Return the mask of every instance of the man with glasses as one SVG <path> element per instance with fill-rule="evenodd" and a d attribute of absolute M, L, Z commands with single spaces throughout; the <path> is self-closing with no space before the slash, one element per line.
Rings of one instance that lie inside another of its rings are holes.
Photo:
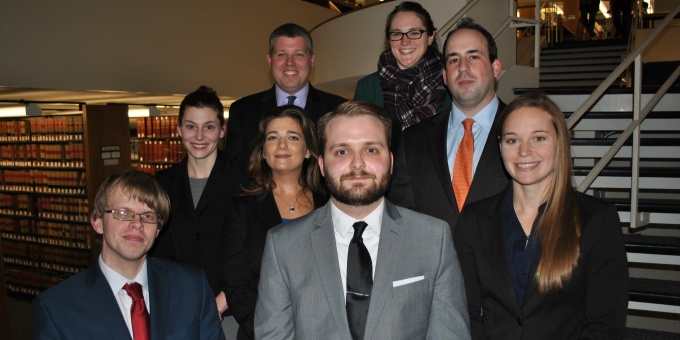
<path fill-rule="evenodd" d="M 236 171 L 238 183 L 243 183 L 247 177 L 247 170 L 250 154 L 250 144 L 257 133 L 260 120 L 262 116 L 273 108 L 288 104 L 292 104 L 303 108 L 315 122 L 323 115 L 333 109 L 346 100 L 341 97 L 315 89 L 309 82 L 309 78 L 314 62 L 313 43 L 310 33 L 304 28 L 294 23 L 288 23 L 278 27 L 271 33 L 269 43 L 269 52 L 266 59 L 275 83 L 271 88 L 265 91 L 248 96 L 236 101 L 230 106 L 225 149 L 232 161 L 232 165 Z"/>
<path fill-rule="evenodd" d="M 153 177 L 137 170 L 129 170 L 109 177 L 101 186 L 95 198 L 91 221 L 93 229 L 102 236 L 102 254 L 89 268 L 41 294 L 33 301 L 33 339 L 132 339 L 137 340 L 175 338 L 208 339 L 224 339 L 214 298 L 204 274 L 201 269 L 146 256 L 170 211 L 170 202 L 165 192 Z"/>

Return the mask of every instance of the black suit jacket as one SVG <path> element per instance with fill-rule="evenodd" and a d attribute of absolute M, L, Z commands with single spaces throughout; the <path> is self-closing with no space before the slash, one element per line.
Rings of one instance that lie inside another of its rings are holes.
<path fill-rule="evenodd" d="M 282 223 L 281 217 L 273 195 L 269 193 L 262 199 L 254 195 L 240 195 L 232 198 L 234 209 L 229 211 L 228 226 L 229 242 L 222 255 L 224 259 L 225 267 L 224 275 L 226 284 L 225 292 L 229 306 L 237 306 L 238 312 L 245 317 L 241 325 L 247 334 L 253 334 L 253 319 L 257 297 L 257 285 L 259 281 L 261 260 L 263 255 L 267 232 L 272 228 Z M 328 201 L 328 196 L 313 194 L 314 209 L 322 206 Z"/>
<path fill-rule="evenodd" d="M 101 270 L 97 259 L 89 268 L 41 294 L 33 301 L 33 339 L 86 339 L 110 340 L 132 339 L 115 297 L 107 280 Z M 150 300 L 150 327 L 152 340 L 169 339 L 224 339 L 214 298 L 204 274 L 197 268 L 153 258 L 147 258 L 147 270 Z"/>
<path fill-rule="evenodd" d="M 275 86 L 272 86 L 269 90 L 244 97 L 236 101 L 230 106 L 225 149 L 235 169 L 238 182 L 242 184 L 247 184 L 247 168 L 251 152 L 251 143 L 258 133 L 260 120 L 269 111 L 277 107 Z M 305 109 L 311 116 L 312 120 L 316 123 L 320 117 L 329 112 L 346 100 L 342 97 L 315 89 L 310 85 Z"/>
<path fill-rule="evenodd" d="M 616 209 L 612 204 L 580 193 L 578 197 L 582 218 L 582 234 L 580 238 L 580 256 L 570 282 L 563 288 L 541 295 L 536 290 L 534 280 L 530 279 L 526 286 L 524 303 L 520 306 L 516 297 L 509 267 L 503 214 L 499 212 L 504 193 L 467 205 L 460 217 L 454 241 L 464 277 L 473 339 L 622 339 L 626 321 L 628 298 L 628 267 L 623 237 Z M 528 278 L 534 278 L 540 257 L 540 250 L 534 260 Z"/>
<path fill-rule="evenodd" d="M 447 221 L 453 233 L 459 216 L 458 206 L 452 187 L 446 151 L 446 141 L 450 111 L 429 118 L 405 130 L 402 135 L 395 162 L 394 170 L 388 196 L 393 203 Z M 498 130 L 497 124 L 499 115 L 506 105 L 499 101 L 498 109 L 481 157 L 477 166 L 465 205 L 503 191 L 510 182 L 503 165 L 497 140 Z"/>
<path fill-rule="evenodd" d="M 238 184 L 234 178 L 234 168 L 224 153 L 218 151 L 218 156 L 197 206 L 194 208 L 187 168 L 188 158 L 176 165 L 159 173 L 155 176 L 168 194 L 171 202 L 171 216 L 161 232 L 151 253 L 152 255 L 194 265 L 203 268 L 215 296 L 222 291 L 226 292 L 225 265 L 222 252 L 233 247 L 239 236 L 227 232 L 227 223 L 232 207 L 230 199 L 238 192 Z M 239 282 L 239 286 L 230 288 L 237 291 L 228 302 L 230 311 L 241 326 L 251 317 L 251 311 L 240 307 L 251 305 L 252 291 L 256 289 L 257 282 Z M 242 327 L 238 335 L 238 339 L 252 338 L 252 329 Z M 244 270 L 248 268 L 237 268 L 233 271 Z"/>

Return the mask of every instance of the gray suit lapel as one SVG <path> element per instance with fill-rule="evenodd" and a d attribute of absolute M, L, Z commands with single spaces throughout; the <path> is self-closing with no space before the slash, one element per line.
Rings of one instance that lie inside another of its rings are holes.
<path fill-rule="evenodd" d="M 365 339 L 371 339 L 376 329 L 387 298 L 391 291 L 396 266 L 399 261 L 398 257 L 402 245 L 404 230 L 404 226 L 399 224 L 401 217 L 395 206 L 386 200 L 381 229 L 378 254 L 376 265 L 369 309 L 365 332 Z"/>
<path fill-rule="evenodd" d="M 339 267 L 337 251 L 330 209 L 330 202 L 320 209 L 324 211 L 313 221 L 318 228 L 310 233 L 310 237 L 316 265 L 329 307 L 337 328 L 338 332 L 343 339 L 351 339 L 345 307 L 345 302 L 343 294 L 342 280 Z"/>

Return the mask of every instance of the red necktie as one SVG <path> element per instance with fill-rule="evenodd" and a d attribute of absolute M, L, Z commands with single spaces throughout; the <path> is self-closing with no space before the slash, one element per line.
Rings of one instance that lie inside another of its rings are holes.
<path fill-rule="evenodd" d="M 123 288 L 132 299 L 133 300 L 131 308 L 131 317 L 134 340 L 146 340 L 150 339 L 150 321 L 149 314 L 147 311 L 145 303 L 141 284 L 135 282 L 130 284 L 126 284 Z"/>
<path fill-rule="evenodd" d="M 464 135 L 458 148 L 455 160 L 452 182 L 453 189 L 458 207 L 459 211 L 461 211 L 467 197 L 472 180 L 473 157 L 474 149 L 474 140 L 472 132 L 472 127 L 474 120 L 470 118 L 466 118 L 462 123 L 464 127 Z"/>

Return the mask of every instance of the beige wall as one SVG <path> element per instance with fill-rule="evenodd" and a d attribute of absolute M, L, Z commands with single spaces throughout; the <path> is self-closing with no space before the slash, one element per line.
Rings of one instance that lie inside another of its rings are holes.
<path fill-rule="evenodd" d="M 309 29 L 339 13 L 299 0 L 171 0 L 95 0 L 89 1 L 1 0 L 0 8 L 0 86 L 85 90 L 111 90 L 141 92 L 185 94 L 204 84 L 214 87 L 220 95 L 238 97 L 267 88 L 272 84 L 265 59 L 269 35 L 274 28 L 286 22 L 295 22 Z"/>

